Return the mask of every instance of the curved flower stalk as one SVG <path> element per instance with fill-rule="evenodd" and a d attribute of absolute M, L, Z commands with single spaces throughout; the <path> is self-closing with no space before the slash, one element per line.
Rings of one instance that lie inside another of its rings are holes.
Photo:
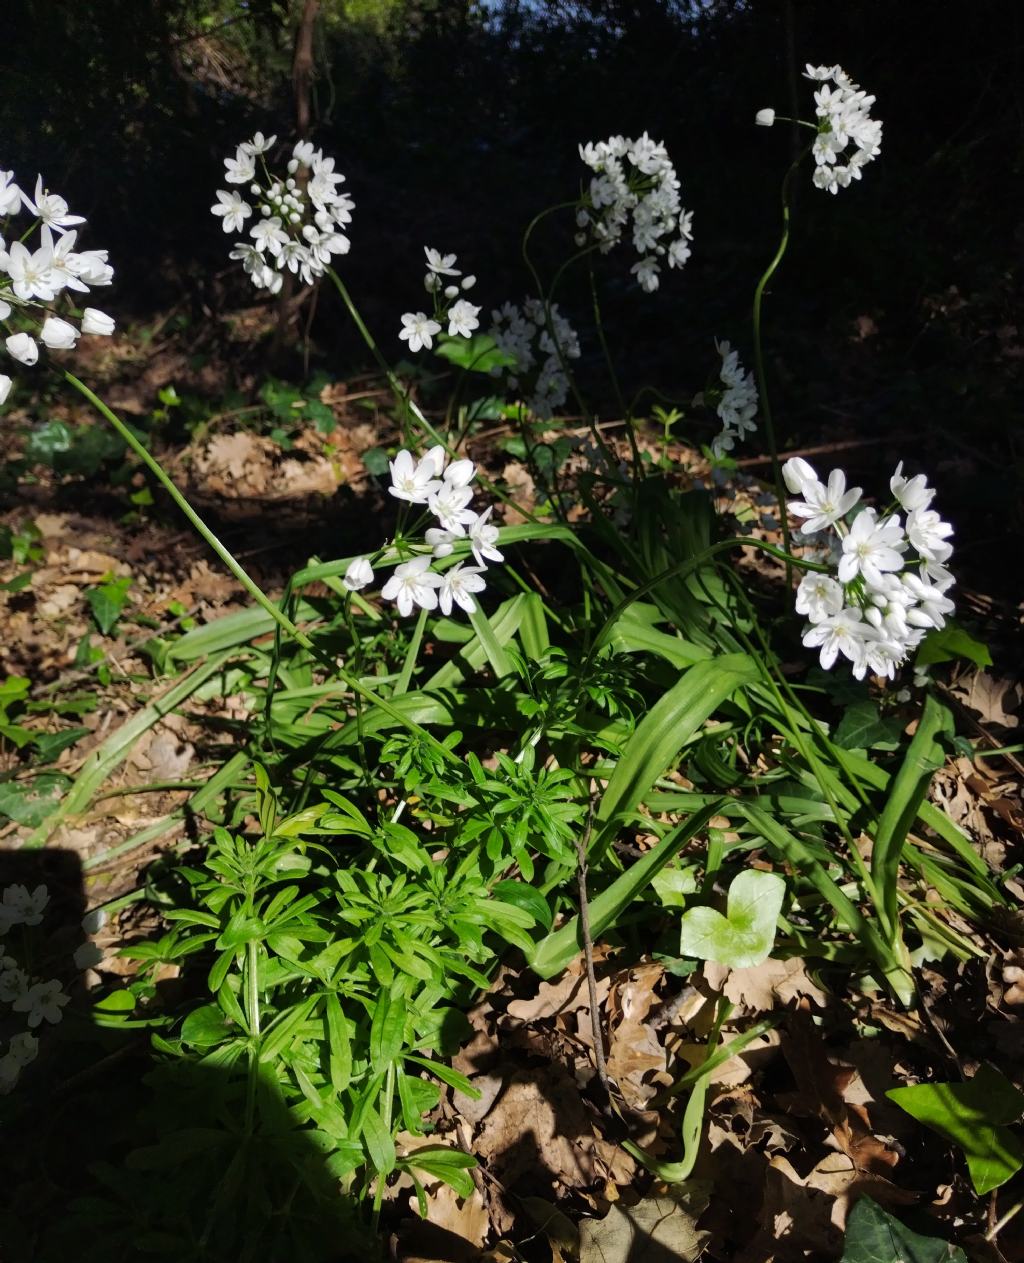
<path fill-rule="evenodd" d="M 211 209 L 226 233 L 243 233 L 250 218 L 254 219 L 247 232 L 249 239 L 237 242 L 228 256 L 242 263 L 253 284 L 274 294 L 280 291 L 286 271 L 298 276 L 307 286 L 324 274 L 334 256 L 348 254 L 351 241 L 341 230 L 351 222 L 354 201 L 337 188 L 346 178 L 335 170 L 335 161 L 305 140 L 295 143 L 283 176 L 271 174 L 266 158 L 276 143 L 276 136 L 265 138 L 261 132 L 238 146 L 234 158 L 225 159 L 225 182 L 246 187 L 256 207 L 245 199 L 239 189 L 217 191 L 218 202 Z"/>
<path fill-rule="evenodd" d="M 946 594 L 956 582 L 946 564 L 954 551 L 948 540 L 953 528 L 929 507 L 935 494 L 923 475 L 905 478 L 901 461 L 889 482 L 893 501 L 882 514 L 867 506 L 849 517 L 862 498 L 861 487 L 848 488 L 844 470 L 833 470 L 824 484 L 807 461 L 792 457 L 782 468 L 788 490 L 800 498 L 788 503 L 789 512 L 801 519 L 804 538 L 825 534 L 824 559 L 832 572 L 805 575 L 796 592 L 795 608 L 810 624 L 803 635 L 804 646 L 819 649 L 821 667 L 831 669 L 840 655 L 850 661 L 854 677 L 862 680 L 867 672 L 890 679 L 931 629 L 941 628 L 956 606 Z"/>
<path fill-rule="evenodd" d="M 31 196 L 14 183 L 14 172 L 0 170 L 0 322 L 7 332 L 3 342 L 8 356 L 28 368 L 38 363 L 42 347 L 57 351 L 73 349 L 83 334 L 109 336 L 116 326 L 112 318 L 96 308 L 86 307 L 80 316 L 69 294 L 87 294 L 92 287 L 108 286 L 114 277 L 106 249 L 75 250 L 80 229 L 86 222 L 84 217 L 70 213 L 66 200 L 45 188 L 40 175 Z M 25 211 L 34 221 L 25 228 L 16 224 L 17 239 L 6 241 L 12 219 Z M 11 377 L 0 371 L 0 406 L 6 401 L 14 384 Z M 38 242 L 28 241 L 38 229 Z"/>
<path fill-rule="evenodd" d="M 492 311 L 492 324 L 488 332 L 501 351 L 515 357 L 516 366 L 509 370 L 498 368 L 491 371 L 494 376 L 504 375 L 504 385 L 511 391 L 524 390 L 526 407 L 541 420 L 550 420 L 555 409 L 565 404 L 571 386 L 563 363 L 580 357 L 580 345 L 577 333 L 554 303 L 549 306 L 550 324 L 542 300 L 527 297 L 520 307 L 510 302 Z"/>
<path fill-rule="evenodd" d="M 667 262 L 670 268 L 682 268 L 691 255 L 692 213 L 681 208 L 680 181 L 663 144 L 652 141 L 646 132 L 636 140 L 617 136 L 579 146 L 581 159 L 594 174 L 577 210 L 577 247 L 595 242 L 602 253 L 610 252 L 630 229 L 633 247 L 640 257 L 630 270 L 643 290 L 653 292 L 659 286 L 661 262 Z"/>
<path fill-rule="evenodd" d="M 390 463 L 391 484 L 388 493 L 405 504 L 424 507 L 437 522 L 425 530 L 421 545 L 403 536 L 399 544 L 400 553 L 425 546 L 429 552 L 417 551 L 408 559 L 399 563 L 379 593 L 382 599 L 394 602 L 400 615 L 407 618 L 415 608 L 451 615 L 455 605 L 471 615 L 478 608 L 474 596 L 485 589 L 484 573 L 488 562 L 504 560 L 496 546 L 500 530 L 489 522 L 492 506 L 479 513 L 472 506 L 473 493 L 471 485 L 476 476 L 476 467 L 469 459 L 448 460 L 444 448 L 438 444 L 417 460 L 409 450 L 401 449 Z M 350 563 L 342 583 L 351 592 L 362 591 L 374 582 L 374 571 L 370 558 L 362 557 Z M 460 540 L 468 543 L 475 565 L 467 565 L 460 561 L 438 572 L 432 562 L 449 557 Z"/>
<path fill-rule="evenodd" d="M 402 314 L 402 328 L 398 336 L 407 343 L 411 352 L 431 348 L 433 338 L 441 332 L 444 321 L 448 322 L 448 335 L 470 337 L 479 326 L 479 315 L 481 308 L 461 296 L 476 284 L 475 275 L 465 275 L 454 266 L 458 257 L 454 254 L 444 254 L 430 247 L 424 247 L 427 269 L 424 279 L 424 289 L 432 296 L 434 309 L 432 318 L 422 311 Z"/>
<path fill-rule="evenodd" d="M 718 459 L 733 449 L 737 440 L 741 441 L 749 434 L 757 431 L 755 419 L 758 405 L 757 393 L 752 374 L 740 364 L 737 352 L 728 341 L 716 342 L 716 348 L 722 360 L 718 383 L 705 392 L 705 401 L 713 404 L 723 427 L 711 444 L 713 455 Z"/>

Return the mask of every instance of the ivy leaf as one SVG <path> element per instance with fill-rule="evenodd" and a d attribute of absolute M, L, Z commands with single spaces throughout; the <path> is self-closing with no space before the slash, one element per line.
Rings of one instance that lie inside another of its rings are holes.
<path fill-rule="evenodd" d="M 899 748 L 901 727 L 897 720 L 881 718 L 877 705 L 869 700 L 861 700 L 847 707 L 834 735 L 835 744 L 845 749 L 868 749 L 895 750 Z"/>
<path fill-rule="evenodd" d="M 967 1257 L 961 1249 L 939 1238 L 926 1237 L 912 1231 L 880 1207 L 870 1197 L 862 1196 L 848 1216 L 844 1252 L 840 1263 L 894 1263 L 895 1259 L 907 1263 L 967 1263 Z"/>
<path fill-rule="evenodd" d="M 753 967 L 767 959 L 773 946 L 778 919 L 786 891 L 785 881 L 780 876 L 750 868 L 737 875 L 729 886 L 726 916 L 711 907 L 698 907 L 687 911 L 682 918 L 680 951 L 683 956 L 715 961 L 737 969 Z"/>
<path fill-rule="evenodd" d="M 96 588 L 87 590 L 85 595 L 98 628 L 102 634 L 106 635 L 113 629 L 127 601 L 127 592 L 132 580 L 129 577 L 108 580 Z"/>
<path fill-rule="evenodd" d="M 983 1195 L 1002 1185 L 1024 1166 L 1024 1148 L 1019 1137 L 1005 1126 L 1024 1117 L 1024 1096 L 996 1069 L 983 1063 L 975 1076 L 967 1082 L 923 1084 L 892 1089 L 885 1094 L 910 1115 L 963 1150 L 972 1182 L 978 1194 Z"/>
<path fill-rule="evenodd" d="M 947 621 L 946 625 L 941 629 L 931 631 L 923 641 L 916 657 L 916 665 L 920 666 L 948 661 L 957 658 L 966 659 L 980 667 L 992 666 L 991 654 L 987 645 L 975 639 L 963 628 L 952 621 Z"/>
<path fill-rule="evenodd" d="M 44 773 L 29 781 L 16 782 L 12 781 L 0 783 L 0 818 L 7 817 L 29 827 L 37 827 L 56 808 L 62 794 L 70 782 L 67 777 L 54 773 Z"/>

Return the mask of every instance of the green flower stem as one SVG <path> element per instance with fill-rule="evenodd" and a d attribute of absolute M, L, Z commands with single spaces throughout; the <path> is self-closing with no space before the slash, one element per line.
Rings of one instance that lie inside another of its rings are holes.
<path fill-rule="evenodd" d="M 111 425 L 159 481 L 194 528 L 248 593 L 293 640 L 314 656 L 356 694 L 379 708 L 391 718 L 429 745 L 449 763 L 461 765 L 461 760 L 430 733 L 323 653 L 305 633 L 265 594 L 193 508 L 160 464 L 134 434 L 92 390 L 70 372 L 65 372 L 64 377 Z"/>
<path fill-rule="evenodd" d="M 635 481 L 641 483 L 645 477 L 633 421 L 633 414 L 624 397 L 607 340 L 600 309 L 596 279 L 592 255 L 588 259 L 588 271 L 593 313 L 599 341 L 616 399 L 619 412 L 625 424 L 631 449 Z"/>
<path fill-rule="evenodd" d="M 756 286 L 753 303 L 753 333 L 755 372 L 766 437 L 768 444 L 783 536 L 784 551 L 788 554 L 792 552 L 786 505 L 786 496 L 768 393 L 762 342 L 761 323 L 764 292 L 770 280 L 780 265 L 788 247 L 790 232 L 790 186 L 792 178 L 810 149 L 806 149 L 792 163 L 783 180 L 781 192 L 783 227 L 782 235 L 774 256 Z M 787 587 L 792 585 L 792 566 L 787 562 Z"/>

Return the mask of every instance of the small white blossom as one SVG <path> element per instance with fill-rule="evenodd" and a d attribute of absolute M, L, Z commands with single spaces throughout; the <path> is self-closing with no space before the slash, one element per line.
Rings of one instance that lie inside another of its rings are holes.
<path fill-rule="evenodd" d="M 813 534 L 835 524 L 848 513 L 861 497 L 861 488 L 846 489 L 846 478 L 843 470 L 837 469 L 830 473 L 827 486 L 817 482 L 804 481 L 802 488 L 803 500 L 790 502 L 787 507 L 794 515 L 806 519 L 802 528 L 805 534 Z"/>
<path fill-rule="evenodd" d="M 890 518 L 879 521 L 875 509 L 865 508 L 856 518 L 842 542 L 842 555 L 838 569 L 839 580 L 848 584 L 860 573 L 869 585 L 881 585 L 883 572 L 902 570 L 906 540 L 898 518 Z"/>
<path fill-rule="evenodd" d="M 399 334 L 399 339 L 408 341 L 410 352 L 418 352 L 421 348 L 430 349 L 432 345 L 432 339 L 441 331 L 441 325 L 422 312 L 403 314 L 401 318 L 403 327 Z"/>
<path fill-rule="evenodd" d="M 782 467 L 782 472 L 785 483 L 790 492 L 795 495 L 804 496 L 805 487 L 820 485 L 814 468 L 805 460 L 799 457 L 793 457 L 786 461 Z"/>
<path fill-rule="evenodd" d="M 479 515 L 469 527 L 468 533 L 473 554 L 479 566 L 484 566 L 487 560 L 498 561 L 503 561 L 503 554 L 499 552 L 495 546 L 499 537 L 499 528 L 489 524 L 488 519 L 492 510 L 489 506 L 485 512 Z"/>
<path fill-rule="evenodd" d="M 810 648 L 820 647 L 820 663 L 823 669 L 830 670 L 841 652 L 853 665 L 855 674 L 863 675 L 866 664 L 865 642 L 870 630 L 864 623 L 859 609 L 846 608 L 833 615 L 829 616 L 811 627 L 803 636 L 803 644 Z"/>
<path fill-rule="evenodd" d="M 222 217 L 222 228 L 225 233 L 234 233 L 243 231 L 245 221 L 252 213 L 252 207 L 243 199 L 238 191 L 227 192 L 219 190 L 215 193 L 219 203 L 211 208 L 212 213 L 216 216 Z"/>
<path fill-rule="evenodd" d="M 428 268 L 430 272 L 440 276 L 451 276 L 456 277 L 461 275 L 461 271 L 453 266 L 457 258 L 455 254 L 442 255 L 438 250 L 428 247 L 424 247 Z"/>
<path fill-rule="evenodd" d="M 11 958 L 5 958 L 0 969 L 0 1002 L 11 1004 L 28 989 L 29 982 L 27 974 L 17 966 L 16 962 Z"/>
<path fill-rule="evenodd" d="M 381 590 L 381 598 L 396 602 L 400 615 L 406 617 L 410 615 L 414 606 L 430 610 L 438 607 L 438 589 L 442 582 L 441 576 L 430 570 L 431 557 L 423 556 L 397 566 L 392 576 Z"/>
<path fill-rule="evenodd" d="M 953 532 L 953 527 L 942 519 L 936 511 L 930 509 L 918 508 L 909 513 L 907 521 L 907 536 L 914 547 L 926 561 L 943 563 L 952 555 L 952 545 L 948 543 L 948 538 Z"/>
<path fill-rule="evenodd" d="M 453 550 L 453 542 L 457 537 L 455 533 L 439 528 L 428 528 L 425 532 L 425 541 L 431 547 L 433 556 L 437 558 L 445 557 L 451 554 Z"/>
<path fill-rule="evenodd" d="M 44 1020 L 53 1024 L 59 1023 L 62 1019 L 62 1008 L 69 1003 L 69 998 L 63 991 L 58 980 L 51 980 L 34 984 L 15 1000 L 12 1006 L 15 1011 L 27 1013 L 27 1021 L 30 1028 L 38 1027 Z"/>
<path fill-rule="evenodd" d="M 720 373 L 721 388 L 716 388 L 718 399 L 716 411 L 723 425 L 722 431 L 712 441 L 712 452 L 718 459 L 724 452 L 732 449 L 736 440 L 740 440 L 757 429 L 754 419 L 758 404 L 756 387 L 751 373 L 745 370 L 739 362 L 737 350 L 732 349 L 728 341 L 716 342 L 716 348 L 722 358 Z"/>
<path fill-rule="evenodd" d="M 0 933 L 6 933 L 10 926 L 20 924 L 31 926 L 40 924 L 49 901 L 47 886 L 40 884 L 31 893 L 26 886 L 21 884 L 12 884 L 5 889 L 0 904 Z"/>
<path fill-rule="evenodd" d="M 442 528 L 453 535 L 462 536 L 465 532 L 465 527 L 473 523 L 478 516 L 469 506 L 472 496 L 472 490 L 467 486 L 457 485 L 446 478 L 437 489 L 428 498 L 427 503 L 430 510 L 437 518 Z"/>
<path fill-rule="evenodd" d="M 238 184 L 248 184 L 255 179 L 256 167 L 252 152 L 239 145 L 234 159 L 230 158 L 225 160 L 225 178 L 229 183 Z"/>
<path fill-rule="evenodd" d="M 13 381 L 8 375 L 0 374 L 0 407 L 4 404 L 9 396 L 13 385 Z"/>
<path fill-rule="evenodd" d="M 775 110 L 771 108 L 763 108 L 757 111 L 755 118 L 756 125 L 768 127 L 773 126 L 775 119 Z"/>
<path fill-rule="evenodd" d="M 440 610 L 447 616 L 452 612 L 453 602 L 468 613 L 474 613 L 477 606 L 472 594 L 483 591 L 486 585 L 482 577 L 483 567 L 468 567 L 459 562 L 443 574 L 439 597 Z"/>
<path fill-rule="evenodd" d="M 470 337 L 475 329 L 479 327 L 479 317 L 480 307 L 461 299 L 452 305 L 448 313 L 449 325 L 449 336 L 461 336 Z"/>
<path fill-rule="evenodd" d="M 85 222 L 84 216 L 70 215 L 67 202 L 62 198 L 46 190 L 43 185 L 43 179 L 40 174 L 37 179 L 33 200 L 22 192 L 22 199 L 26 208 L 40 219 L 45 226 L 61 231 Z"/>
<path fill-rule="evenodd" d="M 439 472 L 436 460 L 432 452 L 416 463 L 411 453 L 403 449 L 398 452 L 394 460 L 389 462 L 392 484 L 388 491 L 395 497 L 413 503 L 426 504 L 430 496 L 440 488 Z"/>
<path fill-rule="evenodd" d="M 801 581 L 797 589 L 795 608 L 797 612 L 805 615 L 813 625 L 840 613 L 844 604 L 844 589 L 840 583 L 826 575 L 820 574 L 807 574 Z"/>
<path fill-rule="evenodd" d="M 936 492 L 928 487 L 925 475 L 921 474 L 911 478 L 904 477 L 902 471 L 904 462 L 900 461 L 890 481 L 890 491 L 905 512 L 909 513 L 929 506 Z"/>

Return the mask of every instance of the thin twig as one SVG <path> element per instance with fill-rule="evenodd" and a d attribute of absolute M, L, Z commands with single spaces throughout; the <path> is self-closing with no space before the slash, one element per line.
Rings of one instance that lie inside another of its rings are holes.
<path fill-rule="evenodd" d="M 587 856 L 592 832 L 593 814 L 593 804 L 591 800 L 583 836 L 576 839 L 578 862 L 578 883 L 580 906 L 580 924 L 588 987 L 594 1052 L 597 1075 L 606 1100 L 611 1099 L 604 1053 L 593 953 L 593 944 L 590 928 L 587 886 Z"/>

